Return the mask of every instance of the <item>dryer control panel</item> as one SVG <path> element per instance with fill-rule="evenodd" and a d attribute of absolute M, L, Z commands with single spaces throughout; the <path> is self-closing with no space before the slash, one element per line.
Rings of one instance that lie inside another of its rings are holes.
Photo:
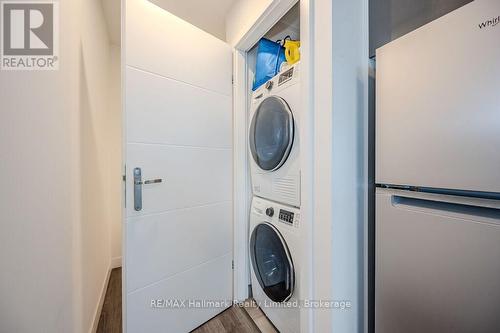
<path fill-rule="evenodd" d="M 287 70 L 283 73 L 279 75 L 278 83 L 278 87 L 279 86 L 288 81 L 292 79 L 295 67 L 293 67 Z"/>
<path fill-rule="evenodd" d="M 280 209 L 279 214 L 279 220 L 287 223 L 293 225 L 294 221 L 294 213 L 283 209 Z"/>

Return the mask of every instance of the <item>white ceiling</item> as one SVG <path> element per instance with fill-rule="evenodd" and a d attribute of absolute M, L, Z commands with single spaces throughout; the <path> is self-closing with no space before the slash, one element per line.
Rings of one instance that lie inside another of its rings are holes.
<path fill-rule="evenodd" d="M 226 16 L 231 6 L 237 0 L 155 0 L 149 0 L 152 2 L 184 20 L 200 28 L 225 41 L 226 37 L 225 26 Z"/>
<path fill-rule="evenodd" d="M 213 35 L 222 40 L 226 41 L 226 26 L 225 28 L 226 17 L 233 3 L 239 0 L 148 0 L 153 3 L 186 21 Z M 103 8 L 108 26 L 111 43 L 120 45 L 121 15 L 121 0 L 102 0 Z"/>
<path fill-rule="evenodd" d="M 110 41 L 112 44 L 119 45 L 121 44 L 121 0 L 102 0 L 103 8 L 108 30 Z"/>

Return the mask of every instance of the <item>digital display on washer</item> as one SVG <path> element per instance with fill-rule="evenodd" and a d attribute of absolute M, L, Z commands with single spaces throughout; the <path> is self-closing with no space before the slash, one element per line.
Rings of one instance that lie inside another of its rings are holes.
<path fill-rule="evenodd" d="M 292 224 L 293 224 L 294 214 L 293 212 L 285 211 L 287 210 L 280 209 L 279 214 L 279 220 L 280 220 L 287 223 Z"/>
<path fill-rule="evenodd" d="M 278 86 L 286 82 L 292 78 L 293 76 L 294 66 L 279 76 L 278 85 Z"/>

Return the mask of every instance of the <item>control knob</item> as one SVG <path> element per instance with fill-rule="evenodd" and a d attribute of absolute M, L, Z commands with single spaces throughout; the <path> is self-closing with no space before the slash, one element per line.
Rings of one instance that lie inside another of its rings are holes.
<path fill-rule="evenodd" d="M 274 214 L 274 209 L 271 207 L 270 207 L 266 209 L 266 215 L 270 217 L 272 217 Z"/>

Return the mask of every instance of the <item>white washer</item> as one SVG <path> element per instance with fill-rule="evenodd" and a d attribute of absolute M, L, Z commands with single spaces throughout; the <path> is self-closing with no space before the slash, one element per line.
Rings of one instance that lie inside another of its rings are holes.
<path fill-rule="evenodd" d="M 298 129 L 300 104 L 300 65 L 296 63 L 276 76 L 258 89 L 253 93 L 250 110 L 250 118 L 249 141 L 251 176 L 253 194 L 257 196 L 300 208 L 300 172 L 299 149 L 299 133 Z"/>
<path fill-rule="evenodd" d="M 249 249 L 251 265 L 251 276 L 253 297 L 266 315 L 279 331 L 290 333 L 300 332 L 300 311 L 299 306 L 300 286 L 298 278 L 299 270 L 299 241 L 300 213 L 299 209 L 256 197 L 253 197 L 250 218 L 250 234 Z"/>

